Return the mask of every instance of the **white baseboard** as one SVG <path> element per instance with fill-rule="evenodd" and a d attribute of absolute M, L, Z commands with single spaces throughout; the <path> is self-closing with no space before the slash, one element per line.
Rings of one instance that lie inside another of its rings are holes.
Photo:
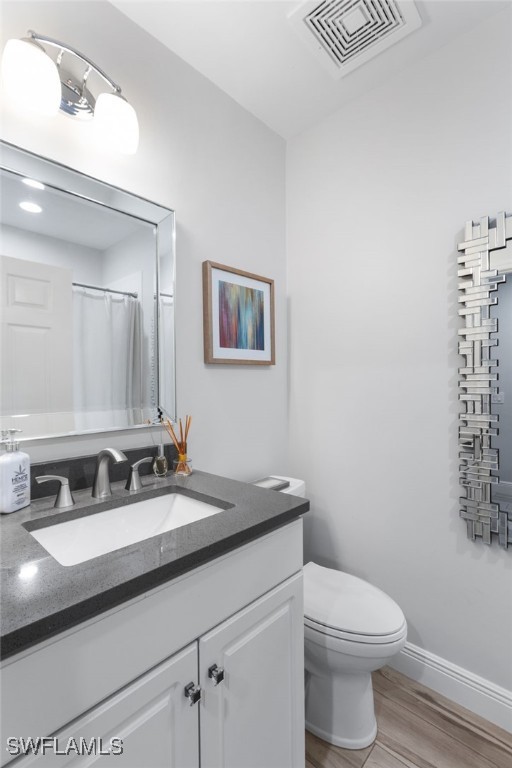
<path fill-rule="evenodd" d="M 403 650 L 395 656 L 389 666 L 445 696 L 453 701 L 504 729 L 512 733 L 512 692 L 493 683 L 419 647 L 407 642 Z"/>

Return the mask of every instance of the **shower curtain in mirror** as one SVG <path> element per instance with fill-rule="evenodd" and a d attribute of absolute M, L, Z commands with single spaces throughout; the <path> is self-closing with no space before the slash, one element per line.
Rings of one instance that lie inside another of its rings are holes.
<path fill-rule="evenodd" d="M 73 389 L 76 420 L 75 429 L 91 429 L 116 426 L 124 427 L 141 421 L 140 404 L 141 374 L 140 367 L 140 321 L 138 300 L 131 296 L 73 287 Z"/>
<path fill-rule="evenodd" d="M 174 387 L 174 304 L 172 296 L 160 294 L 159 309 L 160 359 L 160 405 L 162 405 L 167 415 L 174 413 L 174 404 L 175 400 Z"/>

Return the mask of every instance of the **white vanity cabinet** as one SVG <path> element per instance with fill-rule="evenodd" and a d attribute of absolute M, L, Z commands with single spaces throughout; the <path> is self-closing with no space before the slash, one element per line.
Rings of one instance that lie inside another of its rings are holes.
<path fill-rule="evenodd" d="M 123 740 L 123 754 L 79 757 L 73 752 L 67 757 L 55 754 L 50 747 L 44 756 L 19 757 L 12 765 L 21 768 L 41 764 L 49 766 L 114 765 L 124 768 L 301 768 L 304 764 L 302 523 L 299 519 L 179 578 L 113 612 L 5 664 L 2 673 L 5 702 L 26 702 L 3 720 L 2 738 L 4 749 L 7 737 L 54 736 L 61 752 L 71 739 L 100 740 L 105 752 L 113 738 Z M 185 692 L 191 683 L 192 698 Z"/>

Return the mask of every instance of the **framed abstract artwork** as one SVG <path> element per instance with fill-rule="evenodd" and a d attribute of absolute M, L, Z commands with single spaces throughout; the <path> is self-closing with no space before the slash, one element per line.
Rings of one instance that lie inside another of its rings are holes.
<path fill-rule="evenodd" d="M 206 260 L 203 264 L 203 312 L 204 334 L 204 363 L 225 364 L 268 365 L 275 364 L 274 298 L 274 281 L 254 274 Z"/>

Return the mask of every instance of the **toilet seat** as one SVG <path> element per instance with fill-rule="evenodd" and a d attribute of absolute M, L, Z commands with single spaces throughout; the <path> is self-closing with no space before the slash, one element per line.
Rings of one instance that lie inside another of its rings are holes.
<path fill-rule="evenodd" d="M 337 638 L 351 642 L 360 644 L 381 645 L 393 643 L 402 639 L 407 634 L 407 625 L 405 619 L 402 625 L 395 632 L 384 635 L 367 635 L 334 628 L 314 621 L 305 616 L 304 619 L 304 626 L 331 638 Z"/>
<path fill-rule="evenodd" d="M 323 567 L 311 562 L 304 566 L 304 625 L 314 630 L 330 637 L 363 644 L 383 644 L 392 643 L 402 639 L 406 635 L 407 627 L 406 620 L 399 606 L 386 594 L 376 587 L 359 578 L 343 572 Z"/>

